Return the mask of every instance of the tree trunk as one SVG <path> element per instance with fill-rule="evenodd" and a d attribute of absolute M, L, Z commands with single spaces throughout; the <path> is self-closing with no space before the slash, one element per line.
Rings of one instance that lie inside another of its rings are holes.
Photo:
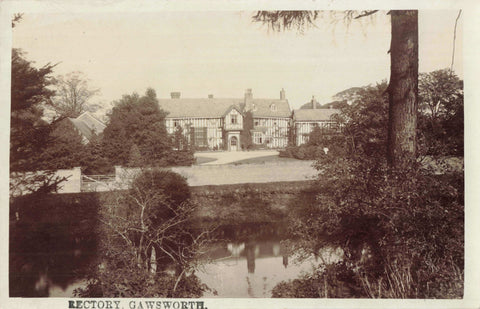
<path fill-rule="evenodd" d="M 391 56 L 391 72 L 390 81 L 388 89 L 389 95 L 389 119 L 387 153 L 387 157 L 388 161 L 391 166 L 397 166 L 401 163 L 415 159 L 416 151 L 416 135 L 417 119 L 418 97 L 418 11 L 414 10 L 402 11 L 392 9 L 391 14 L 392 35 L 390 52 Z"/>

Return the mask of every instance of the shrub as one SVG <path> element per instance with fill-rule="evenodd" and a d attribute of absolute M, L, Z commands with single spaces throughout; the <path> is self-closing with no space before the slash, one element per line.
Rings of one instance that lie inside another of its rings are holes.
<path fill-rule="evenodd" d="M 337 157 L 332 155 L 324 155 L 317 163 L 323 172 L 315 184 L 316 198 L 296 206 L 289 226 L 293 236 L 299 240 L 295 248 L 303 250 L 307 254 L 315 254 L 323 247 L 332 246 L 341 248 L 344 253 L 345 267 L 355 274 L 345 284 L 361 284 L 363 297 L 424 298 L 453 297 L 461 297 L 463 284 L 464 218 L 463 174 L 452 173 L 439 176 L 433 175 L 422 169 L 414 162 L 402 168 L 394 169 L 389 168 L 383 159 L 364 156 Z"/>
<path fill-rule="evenodd" d="M 192 273 L 198 249 L 206 239 L 204 235 L 193 230 L 191 221 L 195 206 L 190 200 L 190 190 L 184 177 L 170 171 L 153 169 L 144 171 L 133 180 L 129 189 L 123 192 L 112 192 L 103 203 L 100 213 L 100 220 L 102 224 L 99 229 L 100 246 L 98 260 L 91 273 L 89 283 L 86 288 L 77 291 L 78 295 L 101 297 L 151 297 L 156 296 L 199 297 L 205 288 Z M 166 272 L 167 267 L 175 270 L 174 274 Z"/>

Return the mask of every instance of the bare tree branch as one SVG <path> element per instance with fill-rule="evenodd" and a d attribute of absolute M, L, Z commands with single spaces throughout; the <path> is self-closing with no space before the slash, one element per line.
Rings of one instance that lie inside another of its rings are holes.
<path fill-rule="evenodd" d="M 452 59 L 451 64 L 450 71 L 452 74 L 453 70 L 454 60 L 455 55 L 455 51 L 456 33 L 458 21 L 460 17 L 462 10 L 460 9 L 456 19 L 455 22 L 454 30 L 453 43 Z"/>
<path fill-rule="evenodd" d="M 355 18 L 354 16 L 354 19 L 358 19 L 361 18 L 375 14 L 375 13 L 379 11 L 377 10 L 371 10 L 367 11 L 362 11 L 362 13 L 361 14 L 356 16 Z"/>

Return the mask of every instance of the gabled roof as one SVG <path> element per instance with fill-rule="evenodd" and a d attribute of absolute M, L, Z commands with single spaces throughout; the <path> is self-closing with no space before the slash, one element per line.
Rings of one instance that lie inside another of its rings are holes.
<path fill-rule="evenodd" d="M 243 99 L 222 99 L 218 98 L 192 99 L 184 99 L 159 99 L 159 104 L 160 108 L 168 112 L 167 118 L 181 118 L 185 117 L 198 118 L 222 118 L 230 108 L 234 107 L 239 111 L 243 111 Z"/>
<path fill-rule="evenodd" d="M 245 110 L 245 104 L 243 98 L 234 99 L 236 98 L 227 99 L 229 98 L 204 98 L 197 99 L 181 98 L 179 99 L 159 99 L 159 107 L 168 112 L 167 118 L 181 118 L 185 117 L 198 118 L 220 118 L 225 116 L 229 112 L 232 107 L 243 113 Z M 253 99 L 248 102 L 255 105 L 255 110 L 252 110 L 253 117 L 290 117 L 291 113 L 290 107 L 287 100 L 271 99 Z M 276 109 L 272 110 L 270 106 L 275 103 Z"/>
<path fill-rule="evenodd" d="M 94 131 L 96 135 L 97 134 L 101 134 L 106 126 L 106 125 L 95 117 L 89 112 L 85 112 L 76 118 L 68 118 L 77 130 L 86 138 L 90 140 Z"/>
<path fill-rule="evenodd" d="M 298 110 L 294 110 L 294 114 L 293 117 L 294 121 L 326 121 L 331 120 L 332 115 L 340 113 L 340 110 L 336 109 L 300 109 Z"/>
<path fill-rule="evenodd" d="M 224 118 L 226 116 L 234 109 L 238 112 L 243 115 L 243 114 L 242 110 L 238 107 L 234 105 L 231 105 L 226 111 L 223 115 Z"/>

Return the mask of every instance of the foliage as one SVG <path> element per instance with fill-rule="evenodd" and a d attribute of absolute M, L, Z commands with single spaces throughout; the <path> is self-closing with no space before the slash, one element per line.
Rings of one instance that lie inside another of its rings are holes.
<path fill-rule="evenodd" d="M 391 59 L 390 81 L 387 90 L 389 98 L 387 153 L 388 163 L 393 166 L 404 161 L 410 161 L 415 158 L 417 149 L 417 139 L 416 135 L 418 95 L 418 10 L 393 10 L 388 13 L 391 17 L 391 42 L 389 51 Z M 316 20 L 325 17 L 325 12 L 321 11 L 259 11 L 252 17 L 253 21 L 265 24 L 275 31 L 286 30 L 295 28 L 301 32 L 307 27 L 314 26 Z M 351 20 L 374 15 L 379 10 L 365 10 L 363 11 L 343 11 L 344 20 L 348 25 Z M 335 21 L 335 12 L 330 12 L 330 19 Z"/>
<path fill-rule="evenodd" d="M 208 288 L 205 284 L 201 283 L 198 277 L 193 274 L 183 276 L 178 283 L 176 276 L 163 272 L 152 276 L 150 273 L 140 270 L 121 268 L 114 271 L 107 276 L 102 276 L 102 281 L 95 279 L 91 279 L 85 289 L 79 288 L 74 291 L 75 295 L 81 297 L 125 297 L 129 298 L 136 297 L 155 297 L 196 298 L 201 297 Z"/>
<path fill-rule="evenodd" d="M 135 144 L 134 143 L 130 149 L 130 153 L 127 167 L 140 167 L 144 165 L 142 155 L 141 157 L 140 151 L 137 145 Z"/>
<path fill-rule="evenodd" d="M 272 297 L 277 298 L 337 298 L 362 297 L 360 285 L 355 279 L 354 272 L 350 269 L 342 262 L 330 264 L 310 274 L 305 274 L 300 278 L 291 280 L 287 282 L 281 282 L 272 289 Z"/>
<path fill-rule="evenodd" d="M 386 80 L 374 86 L 367 86 L 357 90 L 349 99 L 351 104 L 342 109 L 340 114 L 337 116 L 337 120 L 343 127 L 342 133 L 345 146 L 345 151 L 349 153 L 362 153 L 368 156 L 386 156 L 386 149 L 388 118 L 388 97 L 386 92 L 387 86 Z"/>
<path fill-rule="evenodd" d="M 85 155 L 81 157 L 80 163 L 83 173 L 92 175 L 93 174 L 106 174 L 114 172 L 114 169 L 112 165 L 105 156 L 104 153 L 101 136 L 97 135 L 93 133 L 89 141 L 84 147 Z"/>
<path fill-rule="evenodd" d="M 23 53 L 17 49 L 12 49 L 11 100 L 11 119 L 10 142 L 10 171 L 20 172 L 31 171 L 38 169 L 40 165 L 37 159 L 40 152 L 48 146 L 50 142 L 50 126 L 42 119 L 43 113 L 41 105 L 49 100 L 54 92 L 47 87 L 52 84 L 52 79 L 50 75 L 54 66 L 49 64 L 38 69 L 33 66 L 32 62 L 25 59 Z"/>
<path fill-rule="evenodd" d="M 94 112 L 100 107 L 88 101 L 94 96 L 99 93 L 99 89 L 92 89 L 88 84 L 88 80 L 82 72 L 76 71 L 63 76 L 58 76 L 55 78 L 53 83 L 56 93 L 48 103 L 48 108 L 52 109 L 56 115 L 57 118 L 64 118 L 68 117 L 73 118 L 80 116 L 83 112 L 88 111 Z"/>
<path fill-rule="evenodd" d="M 441 177 L 424 170 L 414 162 L 409 162 L 407 167 L 391 169 L 383 158 L 352 154 L 340 157 L 329 153 L 319 159 L 317 165 L 322 172 L 313 190 L 318 192 L 316 198 L 296 206 L 290 225 L 290 229 L 294 237 L 299 239 L 296 249 L 301 250 L 307 255 L 317 253 L 326 247 L 332 246 L 342 248 L 344 255 L 343 260 L 347 271 L 353 273 L 352 277 L 343 279 L 345 285 L 361 284 L 361 297 L 426 298 L 461 297 L 463 292 L 463 256 L 464 216 L 463 175 L 458 173 L 449 174 Z"/>
<path fill-rule="evenodd" d="M 93 232 L 96 228 L 99 203 L 97 193 L 65 194 L 48 194 L 38 192 L 31 194 L 10 199 L 9 250 L 9 281 L 10 297 L 31 297 L 48 296 L 48 285 L 51 284 L 65 288 L 75 282 L 75 278 L 83 276 L 87 270 L 90 259 L 91 253 L 96 251 L 97 240 Z M 39 282 L 39 276 L 48 276 L 43 287 Z"/>
<path fill-rule="evenodd" d="M 64 119 L 51 125 L 53 129 L 50 135 L 50 137 L 54 142 L 39 155 L 39 159 L 42 164 L 42 169 L 50 170 L 67 169 L 79 166 L 86 155 L 86 151 L 82 136 L 75 130 L 71 122 L 67 119 Z"/>
<path fill-rule="evenodd" d="M 16 24 L 21 21 L 21 20 L 23 17 L 23 13 L 15 13 L 12 19 L 12 23 L 11 24 L 12 28 L 15 28 Z"/>
<path fill-rule="evenodd" d="M 348 105 L 347 101 L 345 100 L 337 100 L 321 105 L 320 103 L 316 102 L 315 103 L 316 109 L 327 109 L 331 108 L 335 109 L 339 109 L 343 108 Z M 307 102 L 300 107 L 300 109 L 312 109 L 312 102 Z"/>
<path fill-rule="evenodd" d="M 329 151 L 341 155 L 348 153 L 359 153 L 369 156 L 385 156 L 387 145 L 388 107 L 388 98 L 386 92 L 387 85 L 385 81 L 374 86 L 357 87 L 341 92 L 342 99 L 352 103 L 343 107 L 340 114 L 335 115 L 335 120 L 342 124 L 342 134 L 333 136 L 322 135 L 314 129 L 309 136 L 309 143 L 296 147 L 288 147 L 280 156 L 293 157 L 299 159 L 315 159 L 323 153 L 317 148 L 327 147 Z M 420 97 L 420 109 L 418 113 L 418 126 L 417 133 L 419 137 L 418 148 L 418 154 L 440 156 L 458 155 L 463 156 L 463 145 L 464 141 L 463 128 L 463 82 L 448 69 L 421 74 L 419 87 Z"/>
<path fill-rule="evenodd" d="M 303 160 L 313 160 L 318 158 L 325 153 L 324 148 L 328 148 L 328 153 L 332 153 L 336 155 L 344 155 L 347 153 L 361 153 L 371 157 L 380 156 L 385 156 L 386 152 L 386 139 L 388 115 L 388 98 L 385 91 L 387 86 L 385 81 L 374 86 L 367 86 L 359 88 L 355 88 L 355 92 L 344 92 L 343 99 L 352 103 L 343 107 L 340 114 L 336 114 L 331 117 L 342 127 L 341 134 L 324 134 L 320 127 L 315 127 L 309 135 L 307 144 L 287 147 L 288 148 L 279 155 L 286 157 L 291 157 Z"/>
<path fill-rule="evenodd" d="M 146 170 L 136 177 L 127 191 L 110 194 L 100 210 L 100 220 L 102 224 L 99 231 L 101 239 L 98 264 L 94 269 L 88 287 L 78 293 L 83 296 L 112 297 L 152 297 L 157 295 L 177 297 L 199 297 L 204 288 L 194 275 L 189 275 L 194 268 L 195 259 L 199 246 L 206 240 L 205 233 L 198 233 L 192 230 L 191 219 L 196 206 L 189 201 L 190 194 L 189 188 L 184 178 L 170 171 L 156 170 Z M 175 270 L 175 274 L 166 272 L 169 266 Z"/>
<path fill-rule="evenodd" d="M 247 150 L 248 150 L 252 149 L 254 145 L 253 144 L 251 130 L 253 130 L 254 126 L 253 115 L 251 111 L 246 111 L 243 117 L 243 129 L 240 134 L 240 142 L 242 149 Z"/>
<path fill-rule="evenodd" d="M 448 69 L 444 69 L 426 73 L 420 74 L 419 81 L 419 103 L 420 107 L 419 124 L 420 153 L 431 155 L 458 155 L 463 156 L 464 133 L 463 85 L 463 81 L 458 78 L 453 72 Z"/>
<path fill-rule="evenodd" d="M 25 191 L 33 192 L 38 191 L 42 192 L 55 191 L 57 187 L 64 179 L 55 176 L 52 172 L 32 173 L 34 171 L 42 169 L 41 153 L 53 143 L 51 132 L 53 128 L 42 119 L 43 113 L 42 105 L 50 99 L 54 92 L 47 87 L 52 83 L 51 75 L 54 65 L 48 64 L 38 69 L 34 67 L 32 62 L 26 60 L 21 50 L 13 49 L 12 54 L 10 131 L 10 193 L 14 192 Z M 15 22 L 21 19 L 21 15 L 14 17 Z"/>
<path fill-rule="evenodd" d="M 187 137 L 184 134 L 183 128 L 181 126 L 177 126 L 175 130 L 174 135 L 173 142 L 174 140 L 174 148 L 181 151 L 182 150 L 187 151 L 190 147 Z"/>
<path fill-rule="evenodd" d="M 194 163 L 193 153 L 189 150 L 180 150 L 174 151 L 172 139 L 168 134 L 164 123 L 166 112 L 160 109 L 158 103 L 154 89 L 148 89 L 143 97 L 135 93 L 131 95 L 125 95 L 116 103 L 109 117 L 109 122 L 103 133 L 103 148 L 106 158 L 114 165 L 127 165 L 129 160 L 131 147 L 136 144 L 146 166 L 188 165 Z"/>
<path fill-rule="evenodd" d="M 300 31 L 302 31 L 306 28 L 314 25 L 314 21 L 319 17 L 319 11 L 259 11 L 251 18 L 256 22 L 260 22 L 264 24 L 267 24 L 270 29 L 277 31 L 284 30 L 288 30 L 292 28 L 296 28 Z"/>

